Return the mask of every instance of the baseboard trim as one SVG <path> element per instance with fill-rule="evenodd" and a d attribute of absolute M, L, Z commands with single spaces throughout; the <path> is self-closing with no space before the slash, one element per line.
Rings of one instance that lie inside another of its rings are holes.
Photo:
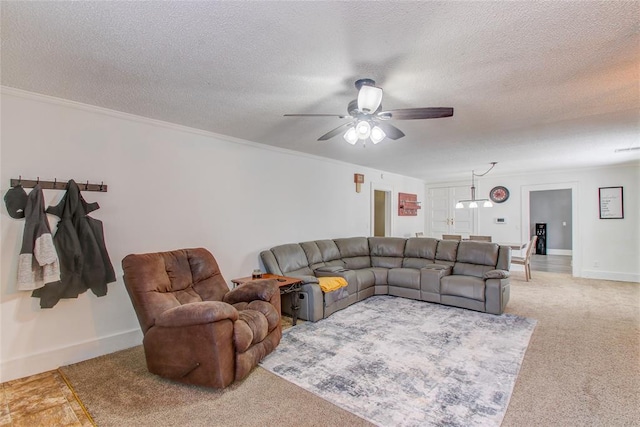
<path fill-rule="evenodd" d="M 28 355 L 18 358 L 0 361 L 0 383 L 56 369 L 61 366 L 75 363 L 135 346 L 142 342 L 142 333 L 138 328 L 127 331 L 67 346 Z"/>
<path fill-rule="evenodd" d="M 611 272 L 607 271 L 583 270 L 581 277 L 586 278 L 605 280 L 618 281 L 640 283 L 640 274 L 628 273 Z"/>
<path fill-rule="evenodd" d="M 547 254 L 550 255 L 555 255 L 572 256 L 573 252 L 572 250 L 554 249 L 547 249 Z"/>

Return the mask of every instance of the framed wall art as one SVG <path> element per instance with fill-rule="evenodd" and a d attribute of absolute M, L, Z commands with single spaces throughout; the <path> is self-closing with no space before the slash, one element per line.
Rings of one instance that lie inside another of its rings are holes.
<path fill-rule="evenodd" d="M 600 219 L 624 219 L 623 202 L 623 186 L 617 187 L 599 187 L 599 214 Z"/>

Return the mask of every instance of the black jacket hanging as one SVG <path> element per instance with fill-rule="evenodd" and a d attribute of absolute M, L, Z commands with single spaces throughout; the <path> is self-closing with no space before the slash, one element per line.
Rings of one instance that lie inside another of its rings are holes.
<path fill-rule="evenodd" d="M 61 281 L 50 283 L 44 287 L 33 292 L 32 296 L 41 298 L 40 304 L 42 308 L 51 308 L 62 298 L 76 298 L 82 293 L 89 289 L 97 296 L 104 296 L 107 292 L 107 284 L 116 280 L 115 273 L 107 252 L 104 237 L 102 222 L 86 215 L 90 212 L 99 208 L 97 203 L 87 203 L 82 197 L 75 181 L 69 180 L 66 194 L 57 206 L 48 208 L 46 211 L 61 218 L 53 241 L 60 261 Z"/>

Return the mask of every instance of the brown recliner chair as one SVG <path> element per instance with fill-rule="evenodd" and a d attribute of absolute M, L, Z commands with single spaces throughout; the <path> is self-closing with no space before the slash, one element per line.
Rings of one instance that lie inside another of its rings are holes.
<path fill-rule="evenodd" d="M 234 381 L 244 379 L 256 365 L 279 344 L 282 334 L 280 319 L 280 295 L 277 281 L 266 279 L 244 284 L 230 291 L 212 254 L 204 248 L 176 250 L 168 252 L 128 255 L 123 259 L 124 281 L 144 335 L 143 343 L 148 370 L 157 375 L 185 383 L 220 388 L 224 388 Z"/>

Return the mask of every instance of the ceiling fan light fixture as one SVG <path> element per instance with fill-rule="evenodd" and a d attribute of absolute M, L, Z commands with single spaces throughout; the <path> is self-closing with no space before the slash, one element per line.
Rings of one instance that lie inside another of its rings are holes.
<path fill-rule="evenodd" d="M 358 140 L 358 136 L 355 127 L 350 127 L 347 131 L 343 136 L 346 142 L 347 142 L 352 145 L 355 145 Z"/>
<path fill-rule="evenodd" d="M 383 90 L 377 87 L 368 85 L 362 85 L 358 93 L 358 109 L 363 112 L 373 113 L 377 110 L 381 103 L 383 94 Z"/>
<path fill-rule="evenodd" d="M 379 127 L 375 126 L 371 129 L 371 133 L 370 138 L 374 145 L 382 141 L 386 136 L 385 132 Z"/>
<path fill-rule="evenodd" d="M 457 202 L 455 206 L 455 209 L 462 209 L 464 208 L 464 204 L 461 202 Z"/>
<path fill-rule="evenodd" d="M 472 201 L 470 202 L 468 207 L 471 208 L 478 208 L 478 205 L 476 201 Z"/>
<path fill-rule="evenodd" d="M 357 124 L 355 129 L 357 134 L 358 138 L 364 140 L 370 137 L 371 133 L 371 126 L 368 121 L 359 121 Z"/>
<path fill-rule="evenodd" d="M 485 202 L 484 200 L 483 207 L 487 208 L 492 207 L 493 207 L 493 205 L 491 201 L 487 200 Z"/>

